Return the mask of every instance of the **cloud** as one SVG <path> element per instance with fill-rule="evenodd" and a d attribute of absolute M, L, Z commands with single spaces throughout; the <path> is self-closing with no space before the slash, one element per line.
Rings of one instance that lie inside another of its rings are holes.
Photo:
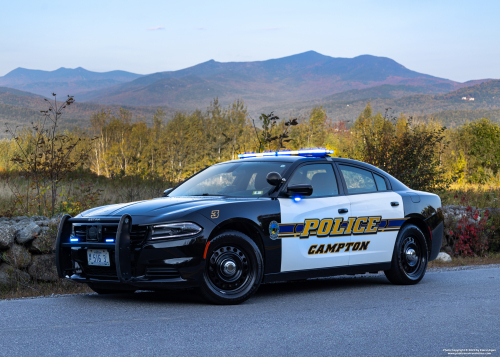
<path fill-rule="evenodd" d="M 166 28 L 163 26 L 155 26 L 157 27 L 152 27 L 147 29 L 148 31 L 163 30 Z"/>
<path fill-rule="evenodd" d="M 262 30 L 267 31 L 274 31 L 283 29 L 283 27 L 271 27 L 269 28 L 265 28 Z"/>
<path fill-rule="evenodd" d="M 205 30 L 205 27 L 196 27 L 196 30 Z"/>

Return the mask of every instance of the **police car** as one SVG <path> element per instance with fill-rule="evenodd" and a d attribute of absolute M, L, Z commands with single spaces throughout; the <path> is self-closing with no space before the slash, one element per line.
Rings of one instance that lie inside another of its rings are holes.
<path fill-rule="evenodd" d="M 145 201 L 104 206 L 88 210 L 74 217 L 66 215 L 62 218 L 57 236 L 56 255 L 57 270 L 60 277 L 86 284 L 97 293 L 107 293 L 184 288 L 197 288 L 207 301 L 218 304 L 236 304 L 244 301 L 254 294 L 262 283 L 382 271 L 393 284 L 416 284 L 424 277 L 428 261 L 437 258 L 443 234 L 443 216 L 440 198 L 434 194 L 412 190 L 387 173 L 371 165 L 353 160 L 331 157 L 333 151 L 324 149 L 239 154 L 239 159 L 213 165 L 199 172 L 174 188 L 165 191 L 164 197 Z"/>

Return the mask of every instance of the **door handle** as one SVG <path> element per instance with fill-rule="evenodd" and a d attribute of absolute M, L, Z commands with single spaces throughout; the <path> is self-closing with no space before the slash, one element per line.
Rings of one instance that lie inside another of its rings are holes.
<path fill-rule="evenodd" d="M 398 206 L 399 206 L 399 202 L 391 202 L 391 206 L 395 206 L 393 207 Z"/>
<path fill-rule="evenodd" d="M 348 209 L 346 208 L 340 208 L 342 209 L 338 209 L 338 213 L 343 214 L 343 213 L 347 213 L 348 211 Z"/>

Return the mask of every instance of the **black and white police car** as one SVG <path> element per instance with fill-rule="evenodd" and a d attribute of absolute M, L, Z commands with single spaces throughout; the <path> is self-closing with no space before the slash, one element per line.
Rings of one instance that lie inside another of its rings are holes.
<path fill-rule="evenodd" d="M 181 288 L 197 288 L 206 300 L 219 304 L 233 304 L 243 302 L 256 292 L 261 283 L 381 271 L 395 284 L 416 284 L 423 278 L 428 262 L 438 256 L 443 233 L 443 217 L 440 198 L 434 194 L 412 190 L 387 173 L 371 165 L 353 160 L 330 157 L 333 152 L 324 148 L 239 155 L 240 159 L 217 164 L 204 169 L 173 189 L 166 190 L 163 198 L 137 202 L 104 206 L 88 210 L 73 218 L 65 214 L 59 226 L 56 249 L 56 263 L 59 276 L 87 284 L 97 293 L 111 293 L 141 290 L 161 290 Z"/>

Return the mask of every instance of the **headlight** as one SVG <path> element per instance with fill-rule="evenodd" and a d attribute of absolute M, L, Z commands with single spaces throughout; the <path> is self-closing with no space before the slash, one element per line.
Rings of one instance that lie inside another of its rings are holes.
<path fill-rule="evenodd" d="M 156 225 L 152 227 L 152 234 L 151 239 L 164 239 L 191 236 L 201 232 L 202 228 L 196 224 L 189 222 L 184 223 L 177 223 Z"/>

